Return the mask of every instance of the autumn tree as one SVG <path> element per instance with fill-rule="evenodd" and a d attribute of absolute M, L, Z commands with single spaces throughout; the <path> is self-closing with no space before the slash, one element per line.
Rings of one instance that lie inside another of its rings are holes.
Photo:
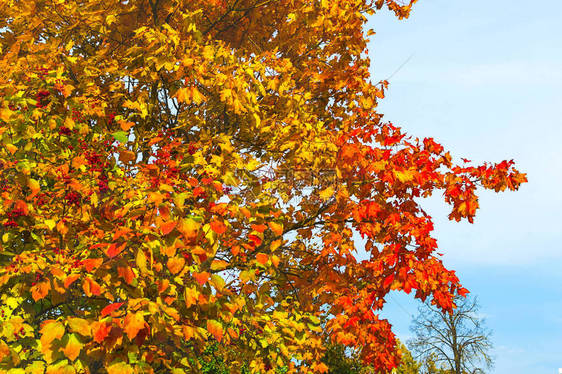
<path fill-rule="evenodd" d="M 499 191 L 517 189 L 526 177 L 513 168 L 513 161 L 475 165 L 454 162 L 452 155 L 430 137 L 419 139 L 407 136 L 399 127 L 383 121 L 376 108 L 389 82 L 370 81 L 365 18 L 386 7 L 403 19 L 413 4 L 384 0 L 7 0 L 0 2 L 0 320 L 0 371 L 44 373 L 201 373 L 214 356 L 232 372 L 326 372 L 322 359 L 326 340 L 361 350 L 361 359 L 381 372 L 395 367 L 400 359 L 389 323 L 377 315 L 389 290 L 403 290 L 448 311 L 455 295 L 466 293 L 454 272 L 446 269 L 437 257 L 432 221 L 420 205 L 420 198 L 440 193 L 451 207 L 450 219 L 472 221 L 478 207 L 477 187 Z M 354 233 L 365 237 L 367 258 L 358 259 Z"/>
<path fill-rule="evenodd" d="M 479 307 L 476 298 L 455 297 L 456 308 L 449 312 L 444 312 L 428 303 L 422 304 L 419 309 L 419 313 L 412 323 L 411 329 L 415 336 L 408 342 L 408 346 L 416 353 L 417 357 L 434 363 L 433 368 L 440 365 L 446 373 L 461 374 L 472 374 L 483 373 L 492 366 L 493 362 L 490 352 L 492 345 L 490 337 L 491 333 L 485 326 L 484 321 L 478 313 Z"/>
<path fill-rule="evenodd" d="M 393 374 L 419 374 L 422 363 L 415 360 L 411 353 L 403 343 L 399 342 L 398 347 L 401 354 L 401 359 L 400 366 L 393 370 Z"/>

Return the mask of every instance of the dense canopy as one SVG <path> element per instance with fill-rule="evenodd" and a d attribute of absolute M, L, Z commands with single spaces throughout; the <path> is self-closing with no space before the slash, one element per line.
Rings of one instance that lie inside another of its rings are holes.
<path fill-rule="evenodd" d="M 414 291 L 416 298 L 431 298 L 440 308 L 451 308 L 453 295 L 466 293 L 454 272 L 447 270 L 435 255 L 432 220 L 420 206 L 421 199 L 437 192 L 451 205 L 450 219 L 472 221 L 478 206 L 477 187 L 496 190 L 517 189 L 526 178 L 508 161 L 474 166 L 457 162 L 433 138 L 410 138 L 375 110 L 389 82 L 371 82 L 368 69 L 366 17 L 386 7 L 404 19 L 412 6 L 389 0 L 3 0 L 0 11 L 0 372 L 21 373 L 189 373 L 203 370 L 202 356 L 211 345 L 232 372 L 326 372 L 321 359 L 327 340 L 359 349 L 362 359 L 382 371 L 395 367 L 399 358 L 390 324 L 377 316 L 390 290 Z M 358 235 L 367 243 L 358 249 Z"/>

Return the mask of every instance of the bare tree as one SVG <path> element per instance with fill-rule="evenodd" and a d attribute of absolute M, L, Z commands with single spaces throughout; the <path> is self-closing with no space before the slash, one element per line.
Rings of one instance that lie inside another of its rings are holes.
<path fill-rule="evenodd" d="M 490 369 L 494 362 L 489 352 L 493 348 L 490 339 L 491 332 L 484 325 L 484 320 L 478 313 L 479 306 L 476 298 L 456 297 L 455 302 L 457 308 L 450 313 L 444 313 L 436 307 L 427 302 L 418 309 L 419 314 L 413 321 L 410 329 L 414 334 L 414 338 L 408 341 L 408 346 L 415 354 L 417 359 L 431 359 L 438 365 L 444 368 L 448 373 L 457 374 L 478 374 L 485 373 L 484 369 Z"/>

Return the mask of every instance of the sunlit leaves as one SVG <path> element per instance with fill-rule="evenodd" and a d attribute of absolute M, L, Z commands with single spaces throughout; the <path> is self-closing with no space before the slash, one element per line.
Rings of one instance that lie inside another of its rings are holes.
<path fill-rule="evenodd" d="M 65 330 L 64 325 L 60 322 L 52 320 L 46 320 L 43 324 L 40 330 L 41 338 L 41 342 L 43 349 L 47 349 L 50 345 L 53 340 L 57 339 L 61 339 L 64 334 Z"/>
<path fill-rule="evenodd" d="M 222 340 L 223 336 L 223 329 L 222 325 L 219 321 L 213 320 L 208 320 L 207 323 L 207 329 L 216 340 L 220 342 Z"/>
<path fill-rule="evenodd" d="M 61 349 L 65 356 L 72 361 L 74 361 L 80 354 L 81 348 L 82 350 L 83 345 L 76 334 L 69 334 L 68 337 L 66 344 L 64 345 L 62 349 Z"/>
<path fill-rule="evenodd" d="M 133 313 L 129 312 L 124 320 L 124 330 L 130 341 L 137 336 L 138 332 L 144 328 L 145 323 L 143 314 L 140 312 Z"/>
<path fill-rule="evenodd" d="M 433 138 L 410 138 L 397 126 L 384 122 L 375 110 L 389 83 L 371 84 L 364 34 L 365 15 L 385 6 L 404 18 L 413 3 L 356 0 L 335 2 L 229 0 L 152 2 L 151 6 L 136 0 L 108 3 L 97 1 L 44 3 L 33 0 L 0 9 L 0 229 L 0 322 L 0 370 L 22 370 L 32 372 L 75 373 L 90 367 L 116 374 L 165 370 L 175 373 L 201 372 L 200 354 L 211 348 L 234 371 L 266 372 L 282 368 L 290 372 L 323 372 L 327 369 L 319 362 L 327 339 L 361 349 L 362 357 L 383 373 L 398 363 L 391 327 L 375 313 L 383 307 L 388 290 L 403 290 L 447 308 L 454 293 L 465 293 L 456 275 L 433 256 L 437 246 L 431 220 L 423 211 L 418 198 L 443 193 L 454 220 L 473 220 L 478 207 L 478 185 L 496 191 L 516 189 L 526 180 L 511 161 L 475 166 L 465 161 L 460 166 Z M 354 232 L 363 236 L 365 248 L 357 248 Z"/>

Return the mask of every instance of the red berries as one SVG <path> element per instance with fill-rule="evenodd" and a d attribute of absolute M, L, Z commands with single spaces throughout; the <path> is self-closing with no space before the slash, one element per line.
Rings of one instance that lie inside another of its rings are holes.
<path fill-rule="evenodd" d="M 81 194 L 75 191 L 70 191 L 65 195 L 65 199 L 66 199 L 68 203 L 77 206 L 79 206 L 82 198 Z"/>
<path fill-rule="evenodd" d="M 68 136 L 73 132 L 70 129 L 64 126 L 63 126 L 58 130 L 59 134 L 67 136 Z"/>
<path fill-rule="evenodd" d="M 9 219 L 5 224 L 4 222 L 4 227 L 17 227 L 19 226 L 17 222 L 16 221 L 17 218 L 25 215 L 25 212 L 20 208 L 15 208 L 11 211 L 6 213 L 6 215 Z"/>
<path fill-rule="evenodd" d="M 50 100 L 48 98 L 50 95 L 50 91 L 41 90 L 39 91 L 38 91 L 35 97 L 35 98 L 37 102 L 36 106 L 37 108 L 41 108 L 45 107 L 49 104 Z"/>

